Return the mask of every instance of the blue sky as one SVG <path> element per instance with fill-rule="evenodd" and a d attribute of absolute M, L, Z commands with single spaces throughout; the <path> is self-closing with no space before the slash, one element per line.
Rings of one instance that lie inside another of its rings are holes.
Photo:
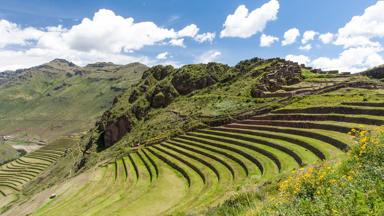
<path fill-rule="evenodd" d="M 149 65 L 160 64 L 172 64 L 178 66 L 191 63 L 217 61 L 232 65 L 241 60 L 256 57 L 268 58 L 273 57 L 282 57 L 324 69 L 334 69 L 356 71 L 384 63 L 383 54 L 384 21 L 384 2 L 371 0 L 323 0 L 319 1 L 297 0 L 188 0 L 145 1 L 133 0 L 80 0 L 76 1 L 30 0 L 0 0 L 0 70 L 15 69 L 40 64 L 55 58 L 65 58 L 81 65 L 97 61 L 110 61 L 123 64 L 138 60 Z M 306 31 L 307 39 L 303 41 Z M 265 39 L 262 44 L 261 38 Z"/>

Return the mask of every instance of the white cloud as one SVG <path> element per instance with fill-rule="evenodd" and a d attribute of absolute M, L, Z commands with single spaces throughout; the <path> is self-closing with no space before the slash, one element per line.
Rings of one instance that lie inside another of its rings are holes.
<path fill-rule="evenodd" d="M 320 34 L 319 33 L 311 30 L 310 31 L 306 31 L 304 32 L 302 40 L 301 39 L 302 44 L 306 44 L 310 41 L 314 40 L 316 35 Z"/>
<path fill-rule="evenodd" d="M 290 54 L 285 57 L 286 60 L 288 60 L 299 63 L 299 64 L 303 64 L 308 65 L 310 61 L 310 58 L 304 55 L 294 55 Z"/>
<path fill-rule="evenodd" d="M 159 45 L 167 45 L 185 47 L 183 38 L 190 37 L 201 43 L 207 41 L 213 41 L 215 34 L 210 32 L 198 34 L 199 28 L 194 24 L 188 25 L 179 31 L 175 31 L 174 29 L 161 27 L 150 21 L 141 22 L 137 22 L 131 17 L 126 18 L 115 14 L 112 10 L 101 9 L 96 12 L 92 18 L 83 18 L 79 24 L 65 28 L 61 26 L 52 26 L 39 29 L 31 27 L 22 27 L 6 20 L 0 20 L 0 56 L 4 57 L 0 61 L 0 71 L 5 69 L 27 67 L 44 63 L 55 58 L 65 58 L 79 65 L 97 61 L 110 61 L 118 63 L 127 63 L 140 60 L 144 63 L 150 63 L 147 57 L 133 56 L 128 56 L 136 51 L 141 49 L 146 46 Z"/>
<path fill-rule="evenodd" d="M 167 59 L 169 55 L 169 53 L 167 52 L 161 52 L 163 53 L 159 53 L 156 57 L 156 59 L 163 60 Z"/>
<path fill-rule="evenodd" d="M 44 32 L 32 27 L 23 28 L 17 25 L 6 20 L 0 20 L 0 48 L 3 48 L 9 45 L 17 45 L 24 46 L 28 44 L 28 41 L 33 40 L 37 40 Z"/>
<path fill-rule="evenodd" d="M 213 42 L 214 38 L 216 37 L 216 33 L 208 32 L 205 33 L 196 35 L 194 39 L 198 42 L 201 43 L 208 41 L 209 42 Z"/>
<path fill-rule="evenodd" d="M 217 60 L 218 57 L 221 56 L 222 53 L 219 51 L 215 50 L 212 50 L 205 52 L 198 57 L 195 61 L 197 63 L 207 63 L 212 62 L 216 60 Z"/>
<path fill-rule="evenodd" d="M 384 1 L 377 1 L 375 4 L 365 9 L 364 13 L 359 16 L 355 16 L 343 27 L 338 30 L 338 34 L 337 38 L 335 42 L 336 45 L 343 45 L 345 48 L 361 46 L 379 46 L 379 43 L 377 41 L 373 41 L 373 39 L 378 38 L 384 38 L 384 18 L 383 14 L 384 8 Z"/>
<path fill-rule="evenodd" d="M 62 35 L 63 42 L 68 45 L 72 49 L 82 51 L 87 51 L 94 50 L 118 53 L 124 50 L 138 50 L 145 46 L 153 45 L 168 39 L 177 37 L 176 32 L 172 29 L 167 29 L 159 27 L 154 22 L 141 22 L 135 23 L 133 18 L 125 18 L 117 15 L 111 10 L 102 9 L 95 13 L 93 19 L 85 18 L 83 19 L 80 24 L 74 26 Z"/>
<path fill-rule="evenodd" d="M 296 42 L 296 40 L 300 35 L 300 31 L 296 28 L 292 28 L 288 30 L 284 33 L 284 40 L 282 42 L 282 46 L 284 46 L 292 44 Z"/>
<path fill-rule="evenodd" d="M 175 38 L 173 39 L 172 39 L 169 41 L 170 45 L 175 46 L 181 47 L 185 48 L 186 46 L 184 44 L 184 38 L 178 38 L 180 39 Z"/>
<path fill-rule="evenodd" d="M 323 44 L 328 44 L 332 42 L 334 38 L 334 34 L 333 34 L 329 32 L 327 33 L 326 33 L 319 35 L 319 39 L 321 40 Z"/>
<path fill-rule="evenodd" d="M 300 46 L 299 49 L 302 50 L 308 51 L 312 49 L 312 45 L 310 44 L 305 44 L 307 45 Z"/>
<path fill-rule="evenodd" d="M 144 56 L 140 57 L 131 56 L 120 54 L 100 52 L 101 51 L 93 51 L 87 52 L 72 50 L 50 50 L 37 48 L 33 48 L 25 51 L 18 51 L 4 50 L 0 51 L 0 71 L 20 69 L 21 68 L 26 68 L 38 65 L 53 60 L 53 58 L 63 58 L 73 62 L 79 65 L 84 65 L 89 63 L 98 62 L 113 62 L 119 64 L 126 64 L 132 62 L 140 62 L 144 64 L 151 65 L 155 63 L 153 60 L 151 60 Z"/>
<path fill-rule="evenodd" d="M 278 41 L 280 40 L 278 39 L 280 38 L 276 37 L 270 35 L 262 34 L 260 38 L 260 46 L 263 47 L 269 47 L 274 43 Z"/>
<path fill-rule="evenodd" d="M 192 25 L 189 25 L 185 27 L 181 30 L 178 32 L 178 36 L 181 37 L 195 37 L 199 31 L 199 28 L 194 24 L 190 24 Z"/>
<path fill-rule="evenodd" d="M 245 5 L 241 5 L 235 10 L 234 14 L 228 15 L 224 24 L 224 28 L 221 32 L 220 36 L 221 38 L 226 37 L 233 37 L 248 38 L 257 33 L 263 31 L 267 23 L 271 21 L 276 20 L 280 5 L 277 0 L 271 0 L 260 7 L 250 12 Z"/>
<path fill-rule="evenodd" d="M 384 63 L 384 59 L 380 54 L 383 50 L 383 48 L 373 47 L 353 47 L 355 48 L 350 48 L 344 51 L 336 58 L 321 57 L 316 59 L 311 62 L 314 67 L 321 68 L 327 70 L 336 70 L 352 72 L 356 72 L 364 70 L 367 68 L 373 67 Z"/>

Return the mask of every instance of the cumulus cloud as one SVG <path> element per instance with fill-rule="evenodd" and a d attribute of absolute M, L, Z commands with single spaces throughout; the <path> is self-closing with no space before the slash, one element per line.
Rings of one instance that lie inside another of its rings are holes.
<path fill-rule="evenodd" d="M 327 70 L 334 70 L 334 69 L 342 71 L 357 72 L 364 70 L 364 69 L 373 67 L 384 63 L 384 59 L 379 53 L 383 51 L 383 48 L 375 47 L 354 47 L 343 51 L 337 58 L 320 57 L 312 61 L 312 66 L 320 68 Z"/>
<path fill-rule="evenodd" d="M 97 51 L 93 51 L 87 52 L 72 50 L 50 50 L 38 48 L 34 48 L 28 50 L 20 51 L 4 50 L 0 51 L 0 71 L 10 70 L 14 70 L 22 68 L 26 68 L 38 65 L 50 61 L 54 58 L 61 58 L 66 59 L 75 63 L 79 65 L 83 65 L 94 62 L 108 62 L 110 61 L 119 64 L 126 64 L 132 62 L 140 62 L 144 64 L 151 65 L 155 63 L 155 62 L 147 57 L 143 56 L 132 56 L 112 53 L 108 53 Z"/>
<path fill-rule="evenodd" d="M 345 48 L 361 46 L 380 46 L 379 42 L 373 40 L 376 38 L 384 38 L 384 18 L 383 14 L 384 8 L 384 1 L 377 1 L 375 4 L 365 9 L 364 13 L 359 16 L 355 16 L 343 27 L 338 30 L 338 34 L 337 38 L 335 42 L 336 45 L 343 45 Z"/>
<path fill-rule="evenodd" d="M 205 52 L 199 56 L 198 57 L 195 61 L 197 63 L 207 63 L 212 62 L 218 59 L 219 55 L 220 57 L 222 53 L 220 51 L 214 50 L 210 50 L 206 52 Z"/>
<path fill-rule="evenodd" d="M 290 54 L 285 57 L 286 60 L 288 60 L 299 63 L 299 64 L 303 64 L 308 65 L 310 62 L 310 58 L 304 55 L 294 55 Z"/>
<path fill-rule="evenodd" d="M 54 58 L 65 58 L 79 64 L 100 61 L 111 61 L 119 63 L 128 63 L 132 61 L 142 60 L 144 63 L 148 63 L 148 58 L 128 56 L 146 46 L 161 45 L 167 45 L 185 47 L 184 40 L 188 36 L 200 43 L 214 40 L 215 34 L 209 32 L 199 34 L 199 28 L 194 24 L 188 25 L 176 32 L 174 29 L 161 27 L 150 21 L 141 22 L 137 22 L 131 17 L 125 18 L 114 13 L 113 11 L 105 9 L 100 9 L 90 18 L 84 18 L 77 24 L 64 29 L 62 26 L 52 26 L 38 29 L 31 27 L 22 27 L 6 20 L 0 19 L 0 55 L 4 57 L 3 59 L 10 59 L 3 56 L 12 56 L 17 59 L 9 61 L 5 61 L 1 60 L 0 67 L 0 71 L 6 69 L 31 66 L 44 63 Z"/>
<path fill-rule="evenodd" d="M 292 44 L 296 42 L 296 39 L 300 36 L 300 32 L 299 29 L 296 28 L 292 28 L 288 30 L 284 33 L 284 40 L 282 42 L 282 46 L 284 46 Z"/>
<path fill-rule="evenodd" d="M 312 45 L 310 44 L 305 44 L 307 45 L 300 46 L 299 49 L 302 50 L 308 51 L 312 49 Z"/>
<path fill-rule="evenodd" d="M 156 59 L 163 60 L 167 59 L 169 55 L 169 53 L 167 52 L 161 52 L 163 53 L 159 53 L 156 57 Z"/>
<path fill-rule="evenodd" d="M 185 27 L 181 30 L 178 32 L 178 36 L 181 37 L 195 37 L 199 31 L 199 28 L 194 24 L 190 24 L 192 25 L 189 25 Z"/>
<path fill-rule="evenodd" d="M 170 45 L 175 46 L 181 47 L 185 48 L 186 46 L 184 44 L 184 38 L 176 38 L 172 39 L 169 41 Z"/>
<path fill-rule="evenodd" d="M 302 40 L 301 39 L 302 44 L 306 44 L 311 41 L 315 39 L 316 35 L 319 35 L 317 34 L 319 33 L 312 30 L 308 31 L 306 31 L 304 32 Z"/>
<path fill-rule="evenodd" d="M 208 41 L 206 42 L 213 42 L 214 38 L 215 40 L 216 34 L 217 33 L 207 32 L 205 33 L 196 35 L 194 39 L 198 42 L 201 43 Z"/>
<path fill-rule="evenodd" d="M 6 20 L 0 20 L 0 48 L 3 48 L 10 45 L 15 45 L 24 46 L 28 44 L 28 41 L 32 40 L 36 40 L 44 34 L 44 32 L 32 27 L 23 28 L 17 25 Z"/>
<path fill-rule="evenodd" d="M 280 38 L 276 37 L 270 35 L 262 34 L 260 38 L 260 46 L 263 47 L 269 47 L 274 43 L 278 41 L 280 40 L 278 39 Z"/>
<path fill-rule="evenodd" d="M 333 42 L 333 44 L 341 46 L 345 49 L 336 58 L 322 57 L 317 58 L 312 61 L 313 66 L 328 70 L 335 69 L 342 71 L 358 72 L 377 65 L 384 64 L 384 60 L 382 56 L 384 49 L 380 41 L 384 36 L 384 18 L 383 14 L 384 8 L 384 1 L 377 1 L 375 4 L 366 8 L 362 14 L 352 17 L 351 20 L 338 30 L 337 34 L 326 33 L 319 36 L 320 40 L 325 44 Z"/>
<path fill-rule="evenodd" d="M 159 27 L 154 22 L 141 22 L 135 23 L 133 18 L 125 18 L 117 15 L 111 10 L 102 9 L 95 13 L 93 19 L 85 18 L 83 19 L 80 24 L 74 26 L 62 35 L 63 42 L 73 49 L 81 51 L 87 51 L 94 50 L 118 53 L 122 51 L 133 50 L 138 50 L 146 46 L 153 45 L 168 39 L 177 37 L 177 33 L 172 29 L 167 29 Z"/>
<path fill-rule="evenodd" d="M 319 39 L 321 40 L 323 44 L 328 44 L 332 42 L 334 38 L 334 34 L 333 34 L 329 32 L 327 33 L 326 33 L 319 35 Z"/>
<path fill-rule="evenodd" d="M 240 5 L 233 14 L 228 15 L 224 24 L 224 29 L 221 31 L 220 36 L 221 38 L 228 37 L 233 37 L 248 38 L 257 33 L 263 31 L 267 24 L 269 22 L 277 19 L 277 15 L 280 7 L 278 0 L 270 0 L 270 1 L 261 6 L 261 7 L 249 12 L 248 8 L 244 5 Z"/>

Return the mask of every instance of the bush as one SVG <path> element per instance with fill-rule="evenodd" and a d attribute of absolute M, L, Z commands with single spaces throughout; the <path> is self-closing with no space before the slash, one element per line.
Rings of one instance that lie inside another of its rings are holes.
<path fill-rule="evenodd" d="M 256 212 L 260 215 L 384 215 L 384 127 L 376 132 L 370 133 L 366 131 L 360 131 L 352 130 L 351 135 L 355 137 L 356 142 L 349 154 L 348 159 L 338 164 L 334 164 L 327 162 L 321 165 L 300 170 L 289 178 L 279 184 L 279 195 L 272 198 L 266 202 L 262 208 Z"/>

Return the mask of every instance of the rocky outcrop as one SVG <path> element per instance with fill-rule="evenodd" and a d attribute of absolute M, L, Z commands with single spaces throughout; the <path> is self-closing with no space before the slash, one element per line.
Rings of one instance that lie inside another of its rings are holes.
<path fill-rule="evenodd" d="M 218 82 L 225 81 L 229 79 L 231 74 L 227 73 L 229 68 L 227 65 L 220 64 L 216 63 L 208 63 L 210 64 L 188 65 L 183 67 L 177 70 L 172 80 L 172 84 L 179 94 L 184 95 L 188 94 L 196 90 L 202 89 L 212 85 Z"/>
<path fill-rule="evenodd" d="M 173 86 L 165 84 L 158 84 L 150 94 L 151 95 L 147 98 L 150 103 L 152 108 L 159 108 L 168 106 L 178 95 L 178 94 L 174 88 L 173 87 Z"/>
<path fill-rule="evenodd" d="M 288 61 L 284 61 L 283 63 L 277 61 L 272 63 L 269 67 L 263 69 L 260 71 L 264 71 L 259 83 L 258 83 L 251 89 L 251 93 L 252 97 L 262 97 L 267 92 L 275 92 L 283 88 L 283 86 L 296 84 L 302 81 L 304 78 L 301 72 L 301 67 L 296 63 Z"/>
<path fill-rule="evenodd" d="M 104 141 L 104 147 L 106 148 L 111 146 L 118 141 L 125 135 L 129 132 L 130 132 L 132 128 L 132 124 L 128 117 L 127 116 L 123 116 L 119 118 L 116 121 L 108 123 L 105 127 L 104 132 L 104 137 L 103 135 Z"/>

